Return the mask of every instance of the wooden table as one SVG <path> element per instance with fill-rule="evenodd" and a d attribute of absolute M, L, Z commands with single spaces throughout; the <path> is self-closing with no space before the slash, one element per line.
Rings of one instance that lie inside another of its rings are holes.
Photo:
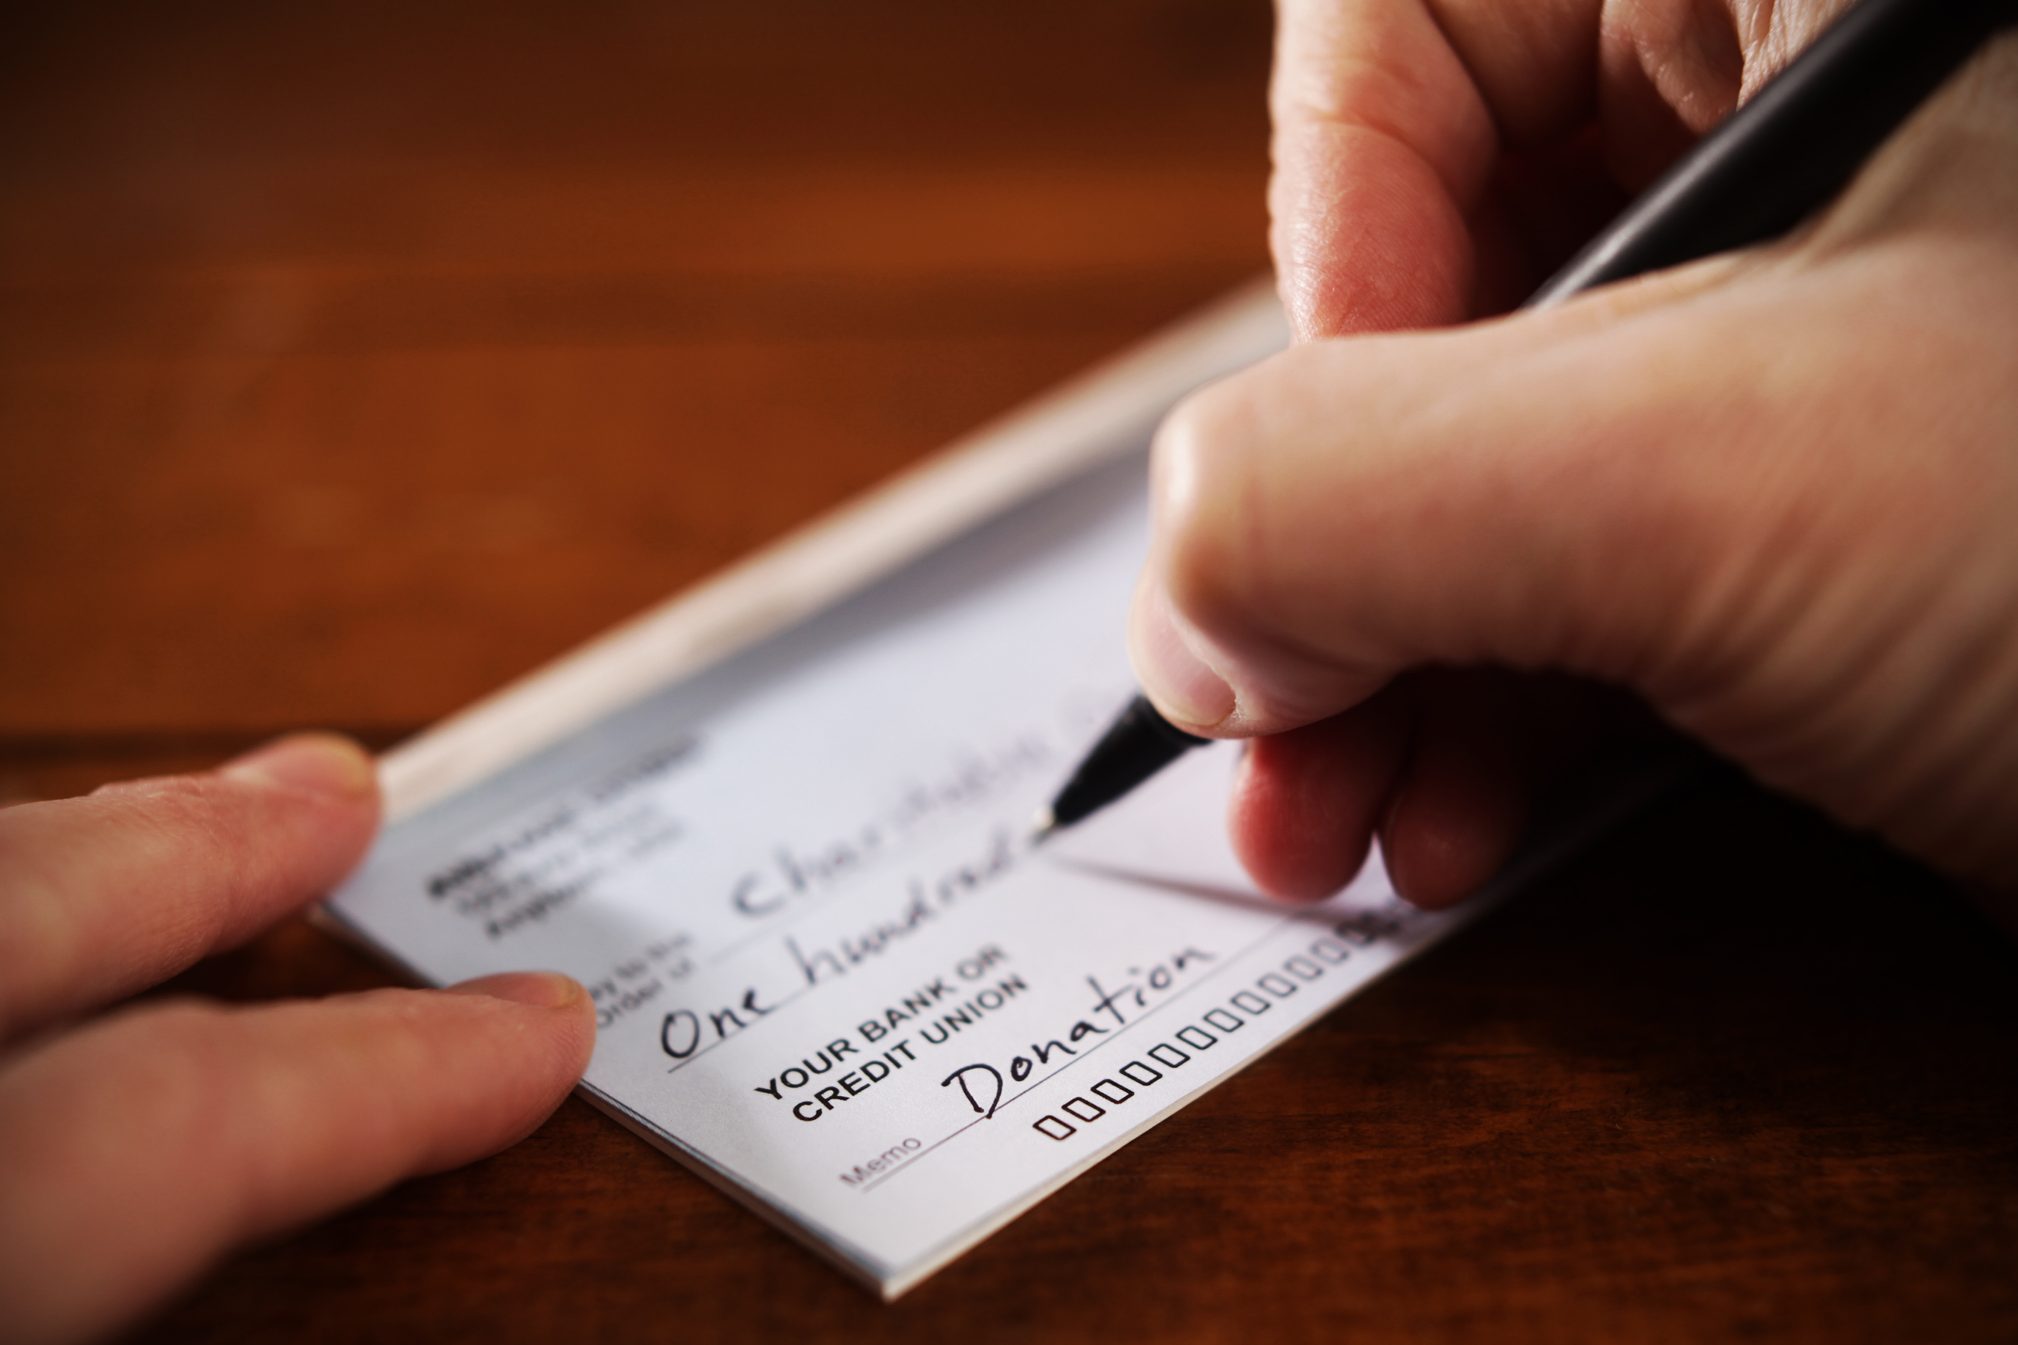
<path fill-rule="evenodd" d="M 0 797 L 19 800 L 211 761 L 291 725 L 327 724 L 384 746 L 726 562 L 1264 265 L 1266 7 L 1199 0 L 570 5 L 508 0 L 468 8 L 362 4 L 65 7 L 11 17 L 0 76 Z M 1787 806 L 1725 781 L 1643 819 L 1088 1174 L 893 1307 L 885 1307 L 580 1103 L 497 1160 L 424 1182 L 233 1262 L 150 1328 L 160 1339 L 821 1340 L 2010 1339 L 2018 1335 L 2018 957 L 1942 885 Z M 188 980 L 224 996 L 327 992 L 380 983 L 379 970 L 296 924 Z"/>

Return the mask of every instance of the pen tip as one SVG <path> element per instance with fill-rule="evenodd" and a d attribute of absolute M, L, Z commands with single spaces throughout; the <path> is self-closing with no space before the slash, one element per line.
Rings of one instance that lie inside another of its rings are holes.
<path fill-rule="evenodd" d="M 1042 845 L 1058 828 L 1053 810 L 1047 807 L 1039 811 L 1033 819 L 1028 841 L 1029 846 L 1033 849 Z"/>

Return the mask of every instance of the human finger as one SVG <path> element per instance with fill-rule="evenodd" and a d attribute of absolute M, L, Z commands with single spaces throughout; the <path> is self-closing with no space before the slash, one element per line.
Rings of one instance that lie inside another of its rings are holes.
<path fill-rule="evenodd" d="M 1428 908 L 1449 905 L 1477 890 L 1510 861 L 1526 837 L 1530 818 L 1562 780 L 1621 744 L 1647 737 L 1644 715 L 1628 699 L 1588 683 L 1477 670 L 1432 670 L 1403 677 L 1366 703 L 1317 724 L 1252 741 L 1238 771 L 1229 815 L 1234 850 L 1262 890 L 1291 899 L 1318 899 L 1339 890 L 1357 874 L 1377 834 L 1390 877 L 1403 897 Z"/>
<path fill-rule="evenodd" d="M 1483 669 L 1432 673 L 1419 696 L 1422 704 L 1407 760 L 1402 763 L 1379 828 L 1382 853 L 1398 893 L 1426 909 L 1446 907 L 1474 893 L 1515 856 L 1548 784 L 1587 755 L 1592 722 L 1602 711 L 1598 688 Z"/>
<path fill-rule="evenodd" d="M 1490 182 L 1504 136 L 1527 142 L 1566 132 L 1590 111 L 1599 42 L 1597 0 L 1538 0 L 1524 5 L 1482 0 L 1279 0 L 1275 61 L 1271 85 L 1274 172 L 1270 185 L 1271 239 L 1282 294 L 1295 331 L 1307 338 L 1450 323 L 1471 315 L 1478 263 L 1471 223 Z"/>
<path fill-rule="evenodd" d="M 371 760 L 355 744 L 329 734 L 286 737 L 215 772 L 118 784 L 82 798 L 20 805 L 0 811 L 0 1042 L 57 1018 L 151 985 L 214 951 L 233 946 L 335 885 L 362 856 L 376 825 L 380 804 Z"/>
<path fill-rule="evenodd" d="M 1528 271 L 1562 260 L 1556 225 L 1581 219 L 1583 232 L 1617 205 L 1613 191 L 1641 189 L 1798 52 L 1849 0 L 1769 7 L 1670 0 L 1625 4 L 1588 0 L 1280 0 L 1271 100 L 1275 172 L 1270 183 L 1271 243 L 1291 326 L 1304 338 L 1445 324 L 1511 303 L 1540 277 Z M 1541 184 L 1521 181 L 1540 168 Z"/>
<path fill-rule="evenodd" d="M 1409 688 L 1401 685 L 1332 718 L 1248 743 L 1229 802 L 1229 834 L 1241 863 L 1264 891 L 1289 900 L 1314 900 L 1330 895 L 1344 885 L 1361 869 L 1406 757 L 1417 707 Z"/>
<path fill-rule="evenodd" d="M 322 1001 L 239 1009 L 188 1001 L 133 1009 L 55 1039 L 0 1069 L 0 1303 L 11 1339 L 60 1342 L 98 1336 L 155 1304 L 229 1248 L 354 1202 L 406 1177 L 465 1163 L 504 1147 L 531 1130 L 562 1100 L 586 1064 L 595 1030 L 586 992 L 565 977 L 520 973 L 469 983 L 455 993 L 391 990 Z"/>

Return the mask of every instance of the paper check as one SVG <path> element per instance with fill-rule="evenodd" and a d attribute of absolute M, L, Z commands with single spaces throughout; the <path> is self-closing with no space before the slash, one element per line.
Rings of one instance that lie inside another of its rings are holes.
<path fill-rule="evenodd" d="M 1189 330 L 1188 340 L 1088 384 L 994 440 L 1079 434 L 1040 475 L 998 500 L 959 485 L 967 464 L 1023 451 L 991 440 L 914 489 L 889 517 L 935 515 L 933 496 L 966 501 L 959 533 L 860 566 L 869 582 L 797 619 L 738 625 L 771 592 L 816 593 L 820 554 L 858 558 L 890 530 L 872 519 L 800 548 L 804 583 L 774 573 L 639 626 L 390 763 L 405 812 L 332 906 L 344 923 L 433 983 L 521 967 L 566 970 L 592 989 L 601 1028 L 585 1088 L 625 1123 L 891 1297 L 1452 927 L 1395 901 L 1377 859 L 1348 891 L 1318 908 L 1288 909 L 1255 896 L 1226 847 L 1221 816 L 1234 749 L 1199 751 L 1114 809 L 1037 852 L 1026 847 L 1028 820 L 1133 687 L 1120 632 L 1145 540 L 1143 449 L 1155 417 L 1182 388 L 1268 352 L 1282 337 L 1269 300 L 1249 295 Z M 667 633 L 707 625 L 718 654 Z"/>

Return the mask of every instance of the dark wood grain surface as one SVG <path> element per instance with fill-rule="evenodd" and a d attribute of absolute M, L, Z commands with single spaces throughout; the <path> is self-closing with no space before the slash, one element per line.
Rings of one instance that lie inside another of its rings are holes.
<path fill-rule="evenodd" d="M 16 6 L 0 46 L 0 800 L 56 795 L 117 777 L 200 765 L 297 724 L 333 725 L 385 746 L 786 529 L 1264 266 L 1266 6 L 1186 0 L 697 4 Z M 2012 1340 L 2018 1327 L 2018 956 L 1949 889 L 1868 845 L 1731 781 L 1714 782 L 1634 823 L 1065 1189 L 895 1306 L 885 1307 L 577 1101 L 522 1146 L 235 1259 L 145 1331 L 158 1339 L 441 1340 Z M 383 982 L 373 966 L 295 923 L 184 982 L 231 997 L 331 992 Z"/>

